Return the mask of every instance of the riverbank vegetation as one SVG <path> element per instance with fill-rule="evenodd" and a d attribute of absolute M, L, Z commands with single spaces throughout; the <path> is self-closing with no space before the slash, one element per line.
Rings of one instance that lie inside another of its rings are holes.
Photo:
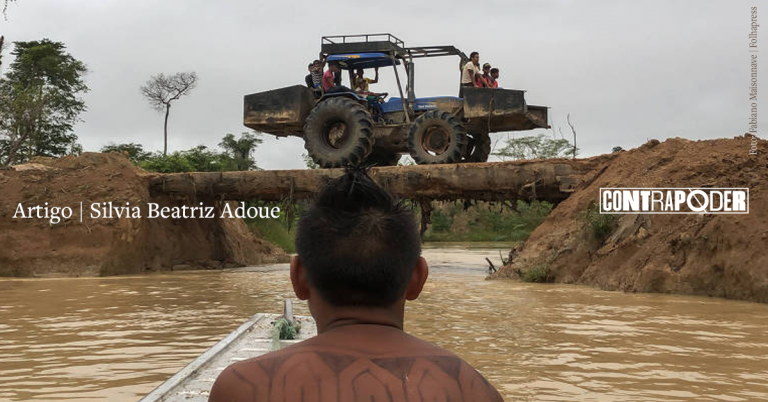
<path fill-rule="evenodd" d="M 546 217 L 554 206 L 548 202 L 533 201 L 529 203 L 519 200 L 513 205 L 508 203 L 498 203 L 478 202 L 466 207 L 459 203 L 445 203 L 436 205 L 431 214 L 432 224 L 424 234 L 424 241 L 443 242 L 450 241 L 473 242 L 516 242 L 526 240 L 530 234 Z"/>
<path fill-rule="evenodd" d="M 255 149 L 263 141 L 259 133 L 242 132 L 238 138 L 230 133 L 225 135 L 219 144 L 219 149 L 212 149 L 202 145 L 185 150 L 173 152 L 167 155 L 160 152 L 151 152 L 145 151 L 142 145 L 137 143 L 109 144 L 101 148 L 101 152 L 116 152 L 125 154 L 133 163 L 145 170 L 160 173 L 202 172 L 245 171 L 259 169 L 253 156 Z"/>
<path fill-rule="evenodd" d="M 295 253 L 294 239 L 295 237 L 295 225 L 288 227 L 286 223 L 285 211 L 281 211 L 282 217 L 279 219 L 245 219 L 246 223 L 251 230 L 259 237 L 276 245 L 288 253 Z"/>

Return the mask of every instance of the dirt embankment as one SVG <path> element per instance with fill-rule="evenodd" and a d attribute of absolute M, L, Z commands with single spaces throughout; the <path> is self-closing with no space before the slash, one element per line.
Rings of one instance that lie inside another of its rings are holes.
<path fill-rule="evenodd" d="M 533 269 L 548 271 L 548 279 L 556 282 L 590 285 L 609 290 L 705 295 L 762 302 L 768 302 L 768 160 L 765 156 L 768 140 L 758 142 L 759 156 L 749 155 L 750 140 L 747 136 L 730 139 L 698 141 L 671 139 L 661 143 L 654 140 L 636 149 L 594 158 L 603 165 L 584 177 L 584 181 L 570 197 L 558 205 L 538 228 L 534 230 L 527 241 L 511 253 L 512 262 L 492 277 L 497 278 L 518 277 Z M 750 213 L 745 215 L 719 215 L 707 214 L 685 215 L 619 215 L 606 236 L 600 240 L 589 227 L 583 212 L 597 201 L 600 187 L 749 187 Z"/>
<path fill-rule="evenodd" d="M 170 207 L 184 205 L 215 204 L 212 200 L 196 200 L 149 195 L 149 182 L 153 175 L 135 167 L 123 155 L 113 154 L 86 153 L 80 156 L 57 159 L 39 158 L 28 164 L 17 166 L 15 170 L 0 170 L 0 276 L 92 276 L 125 274 L 156 270 L 179 269 L 196 267 L 217 268 L 287 261 L 288 256 L 276 246 L 255 237 L 241 219 L 148 219 L 148 202 Z M 45 206 L 46 201 L 49 207 L 71 207 L 74 213 L 70 219 L 54 224 L 48 219 L 13 218 L 20 202 L 24 207 Z M 117 206 L 140 206 L 142 218 L 91 218 L 90 204 L 110 201 Z M 83 202 L 83 221 L 80 222 L 80 202 Z"/>

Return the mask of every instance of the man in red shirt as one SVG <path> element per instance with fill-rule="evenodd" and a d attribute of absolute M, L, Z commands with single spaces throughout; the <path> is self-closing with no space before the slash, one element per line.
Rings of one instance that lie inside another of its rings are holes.
<path fill-rule="evenodd" d="M 322 85 L 325 93 L 344 92 L 352 92 L 349 88 L 341 85 L 340 66 L 336 63 L 329 63 L 329 69 L 323 74 L 322 81 Z"/>
<path fill-rule="evenodd" d="M 329 66 L 328 70 L 326 70 L 322 77 L 322 83 L 323 89 L 327 92 L 333 87 L 335 86 L 335 76 L 340 70 L 338 64 L 332 62 Z"/>

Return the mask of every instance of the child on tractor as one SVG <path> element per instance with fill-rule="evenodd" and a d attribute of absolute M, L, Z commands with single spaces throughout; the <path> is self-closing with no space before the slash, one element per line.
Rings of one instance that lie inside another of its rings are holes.
<path fill-rule="evenodd" d="M 383 110 L 380 103 L 389 93 L 381 93 L 371 92 L 369 89 L 369 84 L 373 84 L 378 83 L 379 75 L 378 68 L 375 68 L 375 77 L 373 80 L 364 77 L 364 69 L 357 69 L 355 75 L 352 80 L 353 90 L 360 95 L 365 96 L 374 121 L 379 121 L 379 119 L 383 118 Z"/>

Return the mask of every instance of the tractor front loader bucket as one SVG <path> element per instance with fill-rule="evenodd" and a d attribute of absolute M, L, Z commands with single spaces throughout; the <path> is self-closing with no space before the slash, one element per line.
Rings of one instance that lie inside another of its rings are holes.
<path fill-rule="evenodd" d="M 297 85 L 248 95 L 244 96 L 244 125 L 255 130 L 279 136 L 300 135 L 306 118 L 315 104 L 315 99 L 311 90 L 305 86 Z"/>
<path fill-rule="evenodd" d="M 538 128 L 549 128 L 547 121 L 547 107 L 527 106 L 524 97 L 524 91 L 516 90 L 489 88 L 463 88 L 464 112 L 464 117 L 470 120 L 469 126 L 476 130 L 491 132 L 516 131 L 527 130 Z"/>

